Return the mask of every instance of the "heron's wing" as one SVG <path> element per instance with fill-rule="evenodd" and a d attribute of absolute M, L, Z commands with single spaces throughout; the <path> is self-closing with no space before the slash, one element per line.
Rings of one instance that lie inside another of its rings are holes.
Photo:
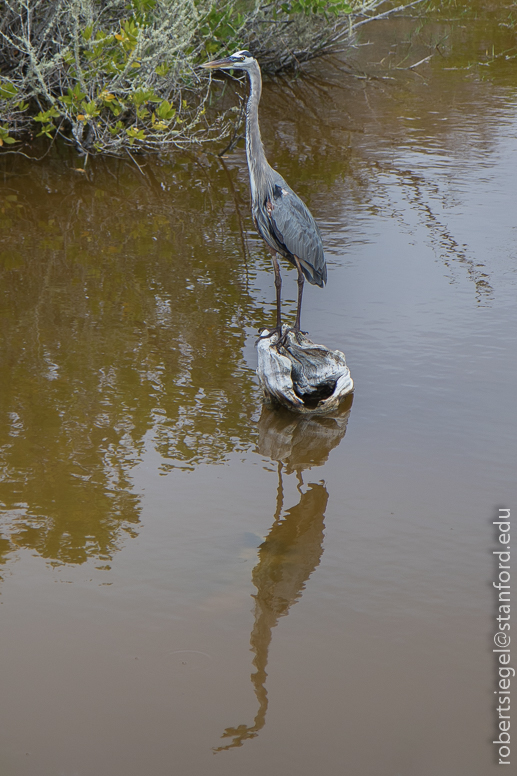
<path fill-rule="evenodd" d="M 310 283 L 323 286 L 327 278 L 326 266 L 321 236 L 317 225 L 307 207 L 282 179 L 273 186 L 272 193 L 266 204 L 270 229 L 275 239 L 288 253 L 298 258 L 305 276 Z"/>

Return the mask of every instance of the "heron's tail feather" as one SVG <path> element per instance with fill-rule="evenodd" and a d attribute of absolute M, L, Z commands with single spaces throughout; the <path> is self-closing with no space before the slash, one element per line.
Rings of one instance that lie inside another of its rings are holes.
<path fill-rule="evenodd" d="M 319 270 L 309 264 L 303 259 L 299 258 L 299 259 L 303 274 L 309 283 L 320 287 L 324 286 L 327 280 L 327 268 L 325 262 Z"/>

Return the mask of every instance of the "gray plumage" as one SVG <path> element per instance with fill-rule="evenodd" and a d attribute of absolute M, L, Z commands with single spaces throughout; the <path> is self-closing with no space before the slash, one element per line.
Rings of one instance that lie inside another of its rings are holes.
<path fill-rule="evenodd" d="M 277 293 L 277 329 L 280 325 L 280 293 L 281 281 L 275 253 L 279 253 L 298 268 L 298 283 L 299 287 L 297 317 L 295 328 L 299 329 L 303 276 L 312 284 L 323 287 L 328 277 L 320 231 L 308 208 L 289 186 L 280 174 L 271 167 L 266 158 L 261 138 L 258 117 L 258 107 L 261 94 L 262 82 L 260 68 L 256 59 L 248 51 L 240 51 L 223 60 L 207 63 L 202 67 L 224 69 L 243 69 L 249 74 L 250 90 L 246 113 L 246 150 L 250 181 L 253 219 L 257 229 L 272 253 Z"/>
<path fill-rule="evenodd" d="M 257 230 L 269 246 L 278 252 L 296 266 L 295 257 L 299 259 L 304 276 L 312 284 L 323 287 L 327 279 L 327 271 L 320 232 L 310 212 L 304 203 L 292 190 L 281 176 L 270 168 L 273 180 L 264 199 L 252 203 L 252 210 Z"/>

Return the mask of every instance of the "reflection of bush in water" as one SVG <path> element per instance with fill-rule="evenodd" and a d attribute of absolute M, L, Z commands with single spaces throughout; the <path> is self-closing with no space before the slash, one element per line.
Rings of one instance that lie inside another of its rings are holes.
<path fill-rule="evenodd" d="M 95 169 L 95 185 L 57 161 L 20 170 L 20 162 L 0 195 L 0 314 L 3 320 L 0 379 L 2 406 L 0 441 L 3 474 L 0 498 L 12 521 L 9 531 L 13 544 L 35 548 L 45 557 L 78 563 L 93 555 L 111 555 L 123 527 L 131 532 L 139 516 L 139 500 L 131 491 L 130 471 L 141 456 L 145 434 L 151 431 L 161 455 L 174 466 L 191 467 L 201 462 L 221 462 L 234 449 L 251 444 L 254 385 L 242 359 L 243 323 L 254 315 L 245 287 L 243 264 L 230 223 L 222 211 L 225 198 L 214 199 L 200 167 L 192 164 L 170 169 L 154 168 L 157 176 L 171 184 L 174 194 L 164 193 L 151 169 L 145 177 L 124 163 L 99 164 Z M 228 183 L 216 181 L 220 191 Z"/>

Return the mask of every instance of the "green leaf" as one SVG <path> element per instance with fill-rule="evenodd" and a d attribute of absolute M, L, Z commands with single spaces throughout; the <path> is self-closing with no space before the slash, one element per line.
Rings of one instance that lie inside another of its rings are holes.
<path fill-rule="evenodd" d="M 50 139 L 52 139 L 52 135 L 51 133 L 56 129 L 54 125 L 50 123 L 44 126 L 43 126 L 41 131 L 37 134 L 38 137 L 44 135 L 46 136 Z"/>
<path fill-rule="evenodd" d="M 139 88 L 132 93 L 129 98 L 134 105 L 138 107 L 148 102 L 153 102 L 155 103 L 160 102 L 161 98 L 155 93 L 153 89 L 149 89 Z"/>
<path fill-rule="evenodd" d="M 145 135 L 144 130 L 139 130 L 135 126 L 130 128 L 126 129 L 126 133 L 129 138 L 130 145 L 132 145 L 136 139 L 141 140 L 145 140 Z"/>
<path fill-rule="evenodd" d="M 90 118 L 100 115 L 100 111 L 95 100 L 93 100 L 88 102 L 84 101 L 81 104 L 82 109 L 89 119 Z"/>
<path fill-rule="evenodd" d="M 48 110 L 44 112 L 43 111 L 39 112 L 35 117 L 34 115 L 34 121 L 41 123 L 49 122 L 51 118 L 55 117 L 59 117 L 61 115 L 59 111 L 54 107 L 53 107 Z"/>
<path fill-rule="evenodd" d="M 0 98 L 7 99 L 11 99 L 15 97 L 19 90 L 9 81 L 5 80 L 0 80 Z"/>
<path fill-rule="evenodd" d="M 170 120 L 176 115 L 176 110 L 172 104 L 169 101 L 165 100 L 155 109 L 155 113 L 158 118 L 164 120 Z"/>

